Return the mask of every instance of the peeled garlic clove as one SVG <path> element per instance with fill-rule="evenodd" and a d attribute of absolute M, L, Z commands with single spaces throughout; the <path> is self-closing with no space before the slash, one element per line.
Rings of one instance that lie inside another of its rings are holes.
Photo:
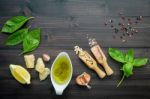
<path fill-rule="evenodd" d="M 43 54 L 42 57 L 45 62 L 48 62 L 50 60 L 50 56 L 47 54 Z"/>
<path fill-rule="evenodd" d="M 46 79 L 50 73 L 50 69 L 49 68 L 45 68 L 43 72 L 41 73 L 39 73 L 39 77 L 41 81 Z"/>

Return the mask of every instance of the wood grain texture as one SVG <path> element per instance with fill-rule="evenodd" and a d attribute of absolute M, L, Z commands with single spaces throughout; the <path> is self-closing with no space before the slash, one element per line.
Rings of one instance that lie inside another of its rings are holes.
<path fill-rule="evenodd" d="M 113 47 L 118 48 L 124 52 L 131 48 L 135 49 L 135 57 L 146 57 L 150 58 L 150 38 L 150 0 L 12 0 L 0 0 L 0 28 L 2 27 L 6 20 L 15 15 L 20 15 L 33 16 L 36 18 L 27 23 L 27 26 L 31 25 L 31 28 L 37 27 L 41 27 L 42 31 L 42 40 L 40 45 L 38 49 L 31 53 L 34 53 L 36 57 L 40 57 L 43 53 L 47 53 L 51 55 L 51 62 L 45 64 L 50 68 L 53 61 L 59 52 L 64 51 L 68 52 L 72 61 L 74 70 L 72 79 L 70 84 L 67 88 L 62 96 L 56 96 L 53 87 L 49 78 L 42 82 L 39 81 L 38 74 L 35 70 L 28 70 L 31 74 L 32 78 L 32 84 L 28 86 L 21 85 L 13 78 L 8 67 L 10 63 L 19 64 L 25 67 L 23 56 L 18 55 L 21 51 L 21 45 L 12 47 L 4 45 L 4 41 L 8 36 L 4 34 L 0 34 L 0 95 L 0 99 L 42 99 L 40 98 L 49 99 L 85 99 L 85 98 L 89 99 L 93 98 L 94 99 L 150 99 L 150 65 L 149 63 L 142 68 L 138 68 L 134 70 L 134 75 L 130 77 L 124 81 L 121 87 L 116 88 L 117 82 L 121 79 L 120 65 L 108 56 L 108 48 Z M 76 45 L 78 45 L 84 49 L 91 53 L 88 45 L 87 34 L 91 37 L 96 38 L 101 45 L 105 53 L 108 58 L 108 62 L 115 72 L 113 76 L 107 77 L 103 80 L 99 79 L 97 75 L 92 71 L 87 68 L 79 59 L 74 53 L 73 48 Z M 127 18 L 135 18 L 138 16 L 144 16 L 144 20 L 136 27 L 140 32 L 133 37 L 128 39 L 127 43 L 122 43 L 119 38 L 113 40 L 112 36 L 114 33 L 110 27 L 105 27 L 104 24 L 105 20 L 112 18 L 115 22 L 119 22 L 120 18 L 118 16 L 118 12 L 122 10 Z M 90 73 L 92 78 L 91 84 L 92 88 L 91 91 L 83 87 L 77 86 L 74 81 L 76 76 L 85 71 Z"/>

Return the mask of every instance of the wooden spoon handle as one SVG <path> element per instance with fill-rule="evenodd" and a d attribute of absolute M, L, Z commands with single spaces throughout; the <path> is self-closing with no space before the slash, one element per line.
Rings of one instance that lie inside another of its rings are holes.
<path fill-rule="evenodd" d="M 100 78 L 104 78 L 106 76 L 105 72 L 102 71 L 98 66 L 94 66 L 92 69 L 95 71 Z"/>
<path fill-rule="evenodd" d="M 113 74 L 114 72 L 110 67 L 107 62 L 105 62 L 102 64 L 105 70 L 107 75 L 109 76 Z"/>

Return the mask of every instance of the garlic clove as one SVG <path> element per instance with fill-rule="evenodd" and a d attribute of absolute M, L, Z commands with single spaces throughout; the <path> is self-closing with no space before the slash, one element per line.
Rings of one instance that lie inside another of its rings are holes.
<path fill-rule="evenodd" d="M 78 85 L 85 86 L 89 89 L 91 89 L 91 87 L 88 83 L 90 82 L 91 76 L 87 73 L 85 72 L 80 75 L 78 77 L 77 75 L 76 82 Z"/>
<path fill-rule="evenodd" d="M 48 62 L 50 60 L 50 56 L 47 54 L 43 54 L 42 57 L 45 62 Z"/>

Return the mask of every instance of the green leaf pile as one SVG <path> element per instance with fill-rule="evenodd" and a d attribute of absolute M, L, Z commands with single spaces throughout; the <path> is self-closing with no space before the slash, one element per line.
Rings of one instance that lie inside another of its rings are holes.
<path fill-rule="evenodd" d="M 41 33 L 40 28 L 36 28 L 30 31 L 28 30 L 30 29 L 26 28 L 21 29 L 22 26 L 29 20 L 33 18 L 33 17 L 20 16 L 16 16 L 6 21 L 6 22 L 2 28 L 1 32 L 6 33 L 12 34 L 6 39 L 5 44 L 5 45 L 12 46 L 22 43 L 23 45 L 23 52 L 21 53 L 25 53 L 30 52 L 34 50 L 39 46 Z"/>
<path fill-rule="evenodd" d="M 127 53 L 125 54 L 119 50 L 114 48 L 109 48 L 109 55 L 115 60 L 119 62 L 123 63 L 123 65 L 121 69 L 123 71 L 123 75 L 122 78 L 118 84 L 117 87 L 119 87 L 122 82 L 126 76 L 127 77 L 128 77 L 132 75 L 133 73 L 133 69 L 136 67 L 140 67 L 147 64 L 148 60 L 148 58 L 134 58 L 134 50 L 133 49 L 129 49 Z"/>

